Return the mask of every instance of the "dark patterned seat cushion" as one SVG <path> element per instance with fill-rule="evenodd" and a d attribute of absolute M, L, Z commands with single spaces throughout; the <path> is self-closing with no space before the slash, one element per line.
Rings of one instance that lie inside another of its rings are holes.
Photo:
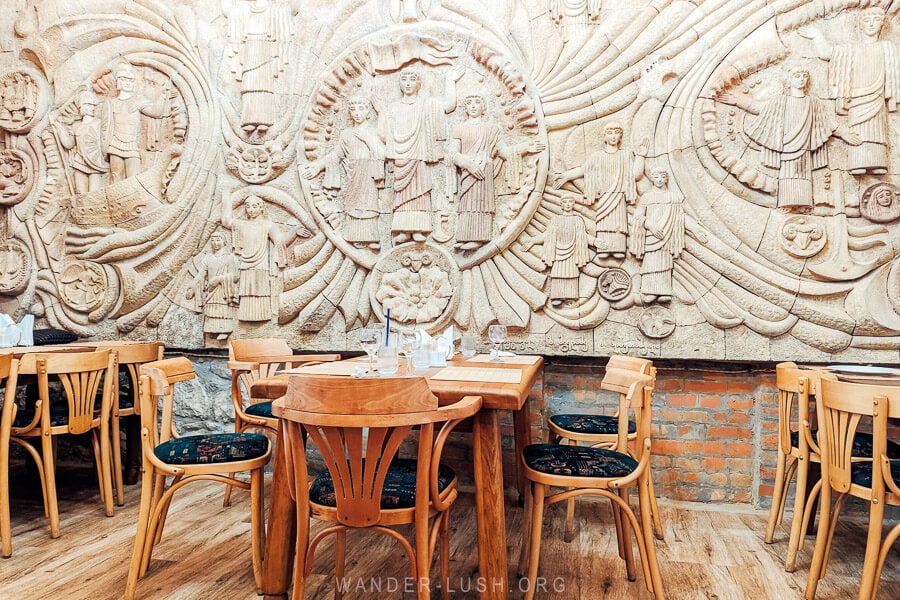
<path fill-rule="evenodd" d="M 272 401 L 267 401 L 263 402 L 255 403 L 248 405 L 245 409 L 245 413 L 253 416 L 269 418 L 274 418 L 272 410 Z"/>
<path fill-rule="evenodd" d="M 388 470 L 381 498 L 381 509 L 390 509 L 411 508 L 415 506 L 416 492 L 416 475 L 417 461 L 408 459 L 395 459 Z M 311 502 L 325 506 L 336 507 L 336 500 L 334 490 L 334 483 L 329 471 L 325 469 L 316 477 L 309 491 Z M 456 477 L 454 470 L 446 465 L 440 464 L 438 472 L 438 490 L 442 493 Z"/>
<path fill-rule="evenodd" d="M 557 444 L 534 444 L 524 447 L 523 454 L 526 465 L 533 470 L 543 473 L 568 476 L 613 478 L 627 475 L 637 468 L 638 462 L 629 455 L 607 449 Z"/>
<path fill-rule="evenodd" d="M 851 471 L 851 479 L 852 483 L 866 487 L 871 489 L 872 483 L 872 464 L 867 462 L 860 462 L 852 464 Z M 896 481 L 900 481 L 900 460 L 891 460 L 891 472 L 892 478 Z"/>
<path fill-rule="evenodd" d="M 550 417 L 550 422 L 564 430 L 582 434 L 609 435 L 616 435 L 618 431 L 618 417 L 607 415 L 575 414 L 558 414 Z M 630 419 L 628 422 L 628 433 L 636 433 L 636 423 Z"/>
<path fill-rule="evenodd" d="M 858 457 L 871 458 L 873 451 L 873 443 L 872 434 L 864 432 L 857 432 L 854 437 L 852 455 Z M 887 455 L 892 458 L 900 458 L 900 444 L 892 441 L 888 440 L 887 445 Z M 795 448 L 799 448 L 799 432 L 791 431 L 791 445 Z"/>
<path fill-rule="evenodd" d="M 53 328 L 47 328 L 43 329 L 33 329 L 33 342 L 35 346 L 46 345 L 54 345 L 71 343 L 79 338 L 76 334 L 64 330 Z"/>
<path fill-rule="evenodd" d="M 193 435 L 174 438 L 157 446 L 154 451 L 155 455 L 162 461 L 168 464 L 180 465 L 222 463 L 257 458 L 264 455 L 268 451 L 269 441 L 264 435 L 255 433 L 221 433 L 217 434 Z"/>
<path fill-rule="evenodd" d="M 66 401 L 51 400 L 50 407 L 50 423 L 52 427 L 65 425 L 68 421 L 68 405 Z M 24 404 L 24 406 L 20 404 L 13 422 L 13 427 L 23 427 L 28 425 L 34 417 L 36 406 L 34 403 L 29 401 Z"/>

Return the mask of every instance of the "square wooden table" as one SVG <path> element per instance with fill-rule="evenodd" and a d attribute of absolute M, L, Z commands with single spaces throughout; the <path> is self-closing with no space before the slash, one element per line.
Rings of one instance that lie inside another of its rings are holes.
<path fill-rule="evenodd" d="M 486 368 L 516 369 L 522 371 L 519 383 L 502 383 L 486 381 L 457 381 L 433 379 L 442 367 L 418 370 L 414 373 L 428 378 L 430 388 L 442 404 L 452 403 L 468 395 L 480 395 L 483 399 L 483 407 L 473 418 L 474 476 L 479 556 L 479 585 L 484 599 L 499 600 L 507 598 L 509 593 L 501 439 L 499 422 L 501 411 L 513 411 L 517 456 L 530 441 L 530 424 L 527 398 L 532 387 L 542 373 L 543 358 L 536 356 L 531 364 L 476 362 L 460 357 L 448 362 L 448 366 Z M 287 482 L 283 452 L 275 451 L 273 479 L 267 528 L 268 533 L 264 557 L 262 592 L 266 598 L 285 598 L 290 585 L 296 529 L 295 504 L 291 497 Z M 285 395 L 287 387 L 287 375 L 257 381 L 252 387 L 253 397 L 275 399 Z M 523 482 L 521 461 L 516 460 L 518 482 Z M 401 365 L 400 375 L 406 369 Z"/>

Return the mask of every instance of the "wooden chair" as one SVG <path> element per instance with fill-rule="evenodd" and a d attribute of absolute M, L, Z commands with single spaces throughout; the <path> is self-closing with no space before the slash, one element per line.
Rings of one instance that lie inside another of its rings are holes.
<path fill-rule="evenodd" d="M 341 360 L 341 355 L 336 353 L 307 355 L 294 355 L 285 340 L 276 338 L 251 338 L 230 340 L 228 366 L 232 373 L 231 382 L 231 392 L 235 415 L 235 431 L 240 432 L 256 428 L 275 435 L 278 428 L 278 420 L 272 413 L 272 400 L 263 398 L 254 398 L 251 393 L 251 385 L 259 379 L 273 376 L 280 370 L 293 368 L 304 365 Z M 229 506 L 232 488 L 227 486 L 223 505 Z"/>
<path fill-rule="evenodd" d="M 113 463 L 113 473 L 117 505 L 124 505 L 124 489 L 121 444 L 121 436 L 122 418 L 140 415 L 139 376 L 138 368 L 143 364 L 163 359 L 165 345 L 161 342 L 100 342 L 93 345 L 98 349 L 109 349 L 117 352 L 117 359 L 120 370 L 124 370 L 129 382 L 129 387 L 123 392 L 117 388 L 116 401 L 113 402 L 111 425 Z M 140 461 L 139 427 L 129 427 L 128 435 L 128 455 L 131 456 L 133 446 L 138 450 L 134 460 Z M 126 461 L 126 466 L 131 461 Z"/>
<path fill-rule="evenodd" d="M 10 557 L 12 553 L 10 505 L 9 492 L 9 455 L 11 428 L 17 409 L 15 401 L 17 382 L 18 361 L 10 354 L 0 355 L 0 384 L 5 387 L 2 406 L 0 410 L 0 549 L 4 558 Z"/>
<path fill-rule="evenodd" d="M 126 600 L 132 600 L 135 596 L 137 582 L 148 570 L 153 548 L 161 539 L 167 513 L 174 493 L 188 483 L 200 480 L 211 480 L 251 490 L 251 540 L 253 568 L 257 591 L 261 593 L 262 565 L 262 551 L 265 539 L 263 470 L 271 455 L 271 443 L 265 435 L 254 433 L 231 433 L 178 436 L 173 421 L 175 384 L 196 378 L 190 359 L 179 357 L 148 363 L 140 367 L 141 428 L 143 469 L 141 503 L 133 552 L 125 592 Z M 250 482 L 239 480 L 226 474 L 242 471 L 250 471 Z M 167 477 L 173 478 L 167 486 Z"/>
<path fill-rule="evenodd" d="M 626 420 L 630 408 L 635 409 L 637 455 L 633 456 L 628 451 L 627 426 L 623 421 L 618 428 L 615 448 L 553 444 L 534 444 L 525 447 L 522 457 L 531 492 L 526 497 L 526 513 L 530 518 L 530 539 L 522 546 L 519 563 L 519 573 L 527 572 L 526 600 L 534 597 L 540 551 L 544 506 L 592 493 L 612 500 L 620 554 L 625 561 L 628 580 L 635 580 L 634 560 L 630 534 L 634 529 L 646 585 L 658 600 L 664 597 L 652 529 L 650 490 L 649 486 L 652 401 L 654 385 L 653 375 L 609 368 L 604 379 L 607 389 L 620 391 L 619 420 Z M 637 486 L 641 518 L 639 523 L 629 502 L 629 489 Z M 550 487 L 565 488 L 559 492 L 548 494 Z"/>
<path fill-rule="evenodd" d="M 618 430 L 623 425 L 627 427 L 629 441 L 633 443 L 637 434 L 635 421 L 628 419 L 621 421 L 618 410 L 612 414 L 588 414 L 578 413 L 556 414 L 549 417 L 547 421 L 548 429 L 548 443 L 561 443 L 567 441 L 571 445 L 585 444 L 608 448 L 617 446 L 618 440 Z M 653 369 L 652 360 L 622 355 L 612 355 L 606 365 L 606 369 L 622 369 L 647 374 Z M 664 534 L 651 473 L 647 481 L 650 488 L 651 505 L 655 536 L 663 541 Z M 568 543 L 574 538 L 574 496 L 567 501 L 567 515 L 564 539 Z M 601 382 L 601 390 L 610 391 Z"/>
<path fill-rule="evenodd" d="M 900 506 L 900 460 L 891 460 L 888 456 L 888 418 L 900 418 L 900 387 L 894 386 L 867 385 L 837 381 L 823 376 L 816 404 L 819 426 L 819 441 L 822 460 L 822 484 L 819 523 L 814 554 L 808 575 L 805 599 L 814 598 L 818 581 L 824 575 L 840 510 L 848 495 L 860 498 L 869 503 L 869 522 L 865 556 L 858 595 L 859 600 L 875 598 L 881 572 L 888 553 L 900 534 L 900 524 L 895 524 L 882 541 L 882 534 L 885 505 Z M 854 456 L 854 442 L 859 434 L 859 426 L 871 423 L 873 460 L 861 461 Z M 832 497 L 836 493 L 836 500 L 832 506 Z"/>
<path fill-rule="evenodd" d="M 34 407 L 18 412 L 13 408 L 8 440 L 22 446 L 35 462 L 42 485 L 45 513 L 49 517 L 51 538 L 61 535 L 55 479 L 55 451 L 56 439 L 59 435 L 91 433 L 101 500 L 104 504 L 107 517 L 114 515 L 109 424 L 116 384 L 110 384 L 117 376 L 116 355 L 108 349 L 93 352 L 34 354 L 27 354 L 19 360 L 18 375 L 31 375 L 36 377 L 38 394 Z M 51 381 L 60 383 L 60 394 L 51 394 Z M 8 461 L 1 461 L 0 467 L 5 473 L 0 479 L 8 477 Z M 102 393 L 98 393 L 102 383 Z"/>
<path fill-rule="evenodd" d="M 441 408 L 424 378 L 341 378 L 311 375 L 291 375 L 286 396 L 276 403 L 276 412 L 284 419 L 281 446 L 285 454 L 292 493 L 296 499 L 298 520 L 292 598 L 301 600 L 318 544 L 329 535 L 335 534 L 335 583 L 344 576 L 345 534 L 349 528 L 387 534 L 399 542 L 410 561 L 412 579 L 417 582 L 417 599 L 430 598 L 430 571 L 436 543 L 440 540 L 440 569 L 444 599 L 449 597 L 449 509 L 458 495 L 456 473 L 439 462 L 447 436 L 459 421 L 475 414 L 481 406 L 481 396 L 469 396 Z M 323 457 L 326 467 L 310 485 L 306 460 L 307 435 Z M 417 459 L 407 460 L 396 458 L 402 443 L 417 431 Z M 309 542 L 309 517 L 332 523 Z M 404 524 L 414 525 L 414 544 L 390 527 Z M 341 591 L 336 585 L 335 598 L 341 598 Z M 435 423 L 443 424 L 435 436 Z"/>

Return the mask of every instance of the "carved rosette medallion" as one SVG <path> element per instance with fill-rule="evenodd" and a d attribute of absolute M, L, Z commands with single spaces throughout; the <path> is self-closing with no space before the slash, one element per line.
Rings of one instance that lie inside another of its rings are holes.
<path fill-rule="evenodd" d="M 0 206 L 11 206 L 19 203 L 26 197 L 33 187 L 34 179 L 31 160 L 24 152 L 14 149 L 0 150 Z"/>
<path fill-rule="evenodd" d="M 875 223 L 888 223 L 900 218 L 900 187 L 889 182 L 880 182 L 866 188 L 862 195 L 860 202 L 860 212 L 863 217 Z"/>
<path fill-rule="evenodd" d="M 605 270 L 599 277 L 597 283 L 599 294 L 606 300 L 612 302 L 616 302 L 627 297 L 632 287 L 632 279 L 630 273 L 619 267 L 612 267 Z"/>
<path fill-rule="evenodd" d="M 449 249 L 459 267 L 465 270 L 495 256 L 517 237 L 539 206 L 547 158 L 544 151 L 546 135 L 537 92 L 528 85 L 526 75 L 504 53 L 466 32 L 432 23 L 411 31 L 401 26 L 375 34 L 350 47 L 319 76 L 321 82 L 305 114 L 298 149 L 303 197 L 324 234 L 355 263 L 369 269 L 390 246 L 412 240 L 426 241 Z M 482 187 L 483 174 L 474 185 L 467 181 L 463 166 L 480 159 L 472 154 L 473 139 L 480 134 L 482 142 L 500 150 L 480 168 L 492 180 Z M 464 99 L 480 95 L 485 109 L 477 118 L 469 119 Z M 418 88 L 411 94 L 401 90 L 401 74 L 410 70 L 418 73 Z M 408 131 L 393 130 L 392 110 L 409 118 Z M 481 193 L 493 206 L 475 209 L 471 206 L 480 205 Z M 362 104 L 373 109 L 350 114 Z M 420 164 L 410 172 L 409 157 Z M 409 109 L 397 108 L 410 101 Z"/>
<path fill-rule="evenodd" d="M 822 251 L 827 242 L 826 228 L 822 219 L 803 215 L 795 215 L 786 219 L 780 229 L 780 239 L 783 249 L 792 256 L 799 258 L 807 258 L 815 255 Z"/>
<path fill-rule="evenodd" d="M 26 289 L 32 262 L 31 254 L 26 246 L 18 240 L 8 239 L 0 243 L 0 294 L 7 295 L 17 295 Z"/>
<path fill-rule="evenodd" d="M 656 305 L 645 309 L 641 313 L 638 320 L 638 329 L 647 337 L 657 339 L 665 338 L 669 336 L 675 331 L 676 325 L 675 318 L 671 310 L 662 306 Z"/>
<path fill-rule="evenodd" d="M 449 253 L 436 245 L 408 243 L 395 247 L 379 260 L 372 274 L 372 284 L 370 288 L 371 301 L 376 314 L 384 314 L 391 308 L 391 318 L 398 323 L 436 329 L 446 324 L 456 308 L 455 293 L 459 286 L 459 270 Z"/>
<path fill-rule="evenodd" d="M 0 76 L 0 129 L 17 134 L 27 134 L 37 122 L 43 117 L 47 104 L 47 93 L 43 78 L 27 70 L 17 70 L 7 72 Z"/>
<path fill-rule="evenodd" d="M 60 288 L 60 297 L 67 306 L 77 311 L 85 313 L 89 312 L 100 306 L 104 299 L 108 288 L 108 282 L 106 274 L 101 266 L 89 261 L 75 261 L 64 266 L 59 276 Z"/>

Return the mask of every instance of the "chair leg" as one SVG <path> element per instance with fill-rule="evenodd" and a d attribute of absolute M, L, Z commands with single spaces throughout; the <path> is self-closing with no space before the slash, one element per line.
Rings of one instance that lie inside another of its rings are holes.
<path fill-rule="evenodd" d="M 814 600 L 818 581 L 824 573 L 824 564 L 827 559 L 828 532 L 832 529 L 832 513 L 831 488 L 827 482 L 823 482 L 819 501 L 820 511 L 814 551 L 810 564 L 804 596 L 805 600 Z"/>
<path fill-rule="evenodd" d="M 304 596 L 307 564 L 312 558 L 308 556 L 309 540 L 309 528 L 310 516 L 308 500 L 301 498 L 296 502 L 295 509 L 296 530 L 295 541 L 295 556 L 292 580 L 293 582 L 291 600 L 303 600 Z"/>
<path fill-rule="evenodd" d="M 154 476 L 151 468 L 147 468 L 142 476 L 141 501 L 133 550 L 126 583 L 125 600 L 133 600 L 135 596 L 136 586 L 141 573 L 145 543 L 148 536 L 148 530 L 152 499 L 154 494 L 153 485 Z"/>
<path fill-rule="evenodd" d="M 530 525 L 531 523 L 533 507 L 533 485 L 530 480 L 526 482 L 523 516 L 524 529 L 523 534 L 523 540 L 520 549 L 516 572 L 518 579 L 527 574 L 529 550 L 532 542 L 530 533 L 531 529 Z"/>
<path fill-rule="evenodd" d="M 12 555 L 11 530 L 9 479 L 10 430 L 2 427 L 0 422 L 0 553 L 4 559 Z M 7 414 L 10 422 L 14 413 L 8 410 Z"/>
<path fill-rule="evenodd" d="M 564 541 L 568 543 L 574 539 L 574 523 L 575 501 L 575 497 L 569 497 L 566 502 L 566 518 L 564 534 Z M 576 446 L 577 442 L 574 440 L 569 440 L 569 446 Z"/>
<path fill-rule="evenodd" d="M 60 534 L 60 526 L 55 479 L 55 473 L 53 440 L 54 436 L 50 435 L 41 436 L 43 468 L 45 474 L 46 484 L 46 505 L 50 526 L 51 538 L 57 538 Z"/>
<path fill-rule="evenodd" d="M 229 507 L 231 502 L 231 497 L 233 486 L 227 483 L 225 487 L 225 492 L 223 500 L 223 507 Z M 229 478 L 233 478 L 237 475 L 233 472 L 228 474 Z"/>
<path fill-rule="evenodd" d="M 111 450 L 108 438 L 108 431 L 97 432 L 95 429 L 92 433 L 92 443 L 94 451 L 101 499 L 104 504 L 106 517 L 114 516 L 114 502 L 110 455 Z M 104 432 L 106 435 L 107 438 L 104 444 Z"/>
<path fill-rule="evenodd" d="M 124 506 L 124 490 L 123 471 L 121 455 L 121 449 L 120 418 L 114 415 L 111 418 L 110 432 L 112 453 L 112 468 L 113 482 L 115 489 L 115 504 L 119 506 Z"/>
<path fill-rule="evenodd" d="M 262 594 L 263 562 L 263 554 L 266 536 L 264 516 L 264 482 L 262 469 L 255 469 L 250 473 L 251 511 L 251 539 L 253 572 L 258 594 Z"/>
<path fill-rule="evenodd" d="M 636 576 L 633 551 L 631 545 L 631 537 L 632 523 L 629 517 L 632 517 L 624 507 L 619 506 L 622 536 L 622 543 L 624 551 L 624 557 L 626 569 L 626 574 L 629 581 L 636 581 Z M 622 488 L 618 490 L 618 494 L 625 506 L 630 506 L 629 488 Z M 635 536 L 642 534 L 637 529 Z"/>
<path fill-rule="evenodd" d="M 442 600 L 450 600 L 450 584 L 449 573 L 450 559 L 449 555 L 450 551 L 450 530 L 449 526 L 450 520 L 450 506 L 440 516 L 439 536 L 440 540 L 439 557 L 439 562 L 442 592 Z"/>
<path fill-rule="evenodd" d="M 339 584 L 344 580 L 346 553 L 346 530 L 341 529 L 335 533 L 335 573 L 334 600 L 342 600 L 343 596 L 343 586 Z"/>
<path fill-rule="evenodd" d="M 545 486 L 539 483 L 533 483 L 532 487 L 531 534 L 530 552 L 527 576 L 527 588 L 525 594 L 525 600 L 533 600 L 535 592 L 537 578 L 543 521 Z"/>
<path fill-rule="evenodd" d="M 858 596 L 858 600 L 869 600 L 873 597 L 873 589 L 876 584 L 876 574 L 878 570 L 878 561 L 881 548 L 884 511 L 884 502 L 869 502 L 869 518 L 867 542 Z"/>
<path fill-rule="evenodd" d="M 782 452 L 779 444 L 776 466 L 775 484 L 769 512 L 764 542 L 769 543 L 773 543 L 775 529 L 781 518 L 781 508 L 783 504 L 783 500 L 786 495 L 787 486 L 785 480 L 787 455 Z"/>
<path fill-rule="evenodd" d="M 664 593 L 656 550 L 656 545 L 651 526 L 654 495 L 649 492 L 652 488 L 652 476 L 647 472 L 647 478 L 651 482 L 643 492 L 639 489 L 639 503 L 641 512 L 642 530 L 641 535 L 643 536 L 646 553 L 642 559 L 645 566 L 644 573 L 649 574 L 648 587 L 653 593 L 656 600 L 664 600 Z"/>
<path fill-rule="evenodd" d="M 785 561 L 785 570 L 792 573 L 795 569 L 795 564 L 798 551 L 804 532 L 802 528 L 805 520 L 807 498 L 806 492 L 809 470 L 808 460 L 798 459 L 796 473 L 795 496 L 788 550 Z"/>
<path fill-rule="evenodd" d="M 661 519 L 660 511 L 655 491 L 652 473 L 647 479 L 648 483 L 647 484 L 649 493 L 650 507 L 653 524 L 653 531 L 656 538 L 662 541 L 664 540 L 664 532 Z"/>

